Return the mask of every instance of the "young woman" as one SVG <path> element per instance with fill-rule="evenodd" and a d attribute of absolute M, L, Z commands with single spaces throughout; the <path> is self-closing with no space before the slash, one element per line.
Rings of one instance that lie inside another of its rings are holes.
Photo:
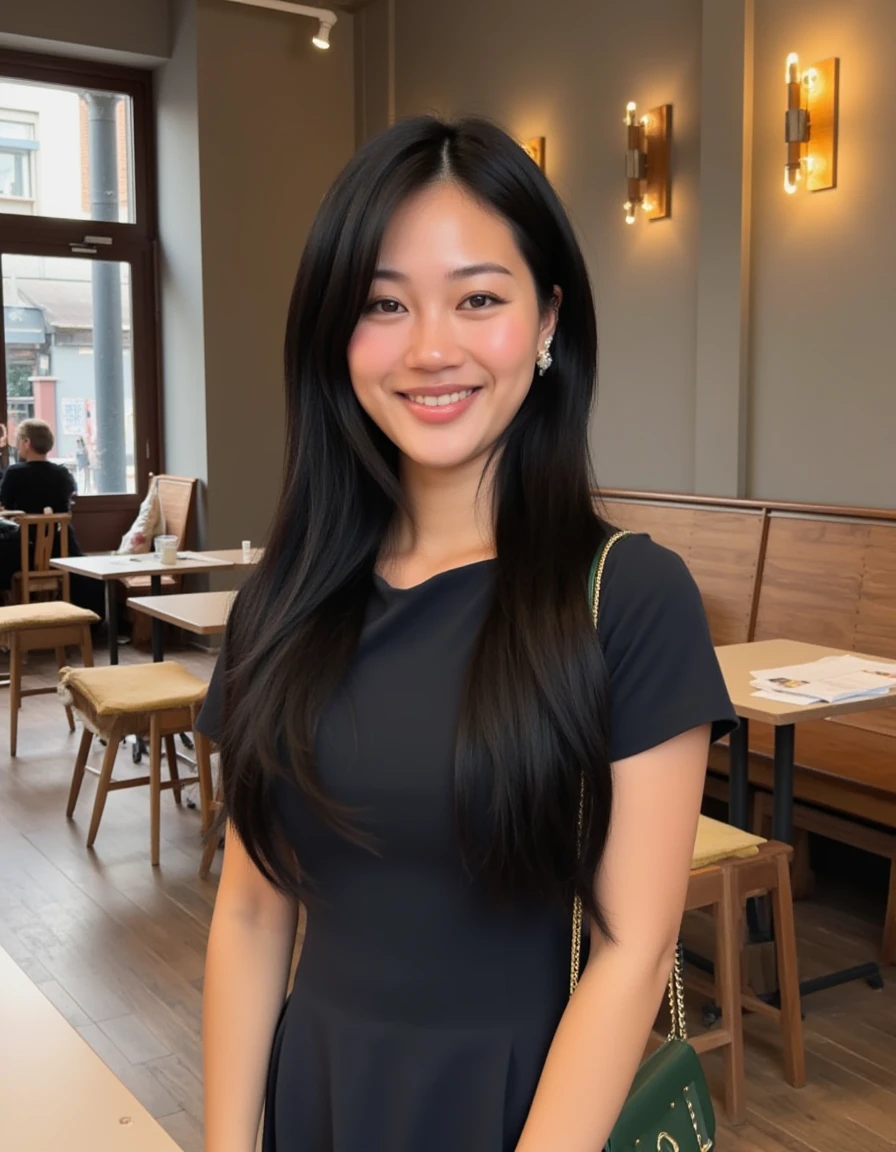
<path fill-rule="evenodd" d="M 628 1092 L 671 969 L 693 848 L 709 742 L 734 725 L 696 587 L 680 559 L 643 536 L 625 537 L 608 553 L 597 638 L 592 626 L 587 585 L 590 565 L 610 529 L 595 512 L 586 443 L 597 352 L 592 296 L 583 259 L 556 193 L 518 145 L 489 123 L 421 118 L 399 123 L 360 150 L 329 191 L 310 232 L 292 298 L 286 341 L 288 444 L 283 492 L 264 560 L 237 598 L 201 724 L 221 745 L 228 836 L 205 968 L 204 1042 L 207 1152 L 252 1152 L 264 1102 L 264 1148 L 281 1152 L 595 1152 L 602 1147 Z M 589 910 L 591 948 L 578 989 L 569 1000 L 570 906 L 577 891 Z M 293 990 L 284 1003 L 300 903 L 308 924 Z M 583 780 L 585 824 L 580 852 L 576 831 Z"/>

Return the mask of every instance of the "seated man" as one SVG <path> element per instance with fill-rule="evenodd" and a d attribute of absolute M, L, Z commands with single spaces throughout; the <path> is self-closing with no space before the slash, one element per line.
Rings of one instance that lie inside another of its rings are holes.
<path fill-rule="evenodd" d="M 29 419 L 19 424 L 16 431 L 17 463 L 9 467 L 0 485 L 0 517 L 3 510 L 18 511 L 38 516 L 48 509 L 57 514 L 70 512 L 77 487 L 74 478 L 67 468 L 47 458 L 55 443 L 53 431 L 45 421 Z M 0 592 L 9 591 L 15 573 L 21 569 L 21 554 L 18 532 L 5 531 L 0 534 Z M 71 576 L 71 602 L 103 614 L 103 589 L 97 582 L 83 577 Z M 83 554 L 70 524 L 69 529 L 69 555 L 75 557 Z M 58 540 L 52 552 L 58 556 Z"/>
<path fill-rule="evenodd" d="M 9 467 L 0 485 L 0 508 L 21 511 L 31 514 L 42 514 L 48 507 L 55 513 L 65 513 L 71 511 L 72 500 L 76 492 L 75 480 L 67 468 L 47 458 L 55 443 L 52 429 L 45 421 L 28 419 L 19 424 L 15 434 L 19 462 Z"/>

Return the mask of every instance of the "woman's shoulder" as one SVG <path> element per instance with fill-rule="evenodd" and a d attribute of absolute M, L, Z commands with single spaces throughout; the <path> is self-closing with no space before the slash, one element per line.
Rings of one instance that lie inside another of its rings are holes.
<path fill-rule="evenodd" d="M 647 591 L 659 592 L 670 587 L 694 587 L 693 577 L 680 555 L 673 550 L 656 542 L 649 534 L 632 532 L 616 541 L 608 553 L 605 565 L 604 582 L 621 585 L 631 594 Z"/>
<path fill-rule="evenodd" d="M 684 625 L 703 615 L 702 600 L 694 578 L 678 553 L 658 543 L 645 533 L 633 533 L 618 540 L 607 554 L 600 597 L 600 636 L 635 627 L 638 631 L 663 617 L 667 622 L 678 618 L 679 623 Z"/>

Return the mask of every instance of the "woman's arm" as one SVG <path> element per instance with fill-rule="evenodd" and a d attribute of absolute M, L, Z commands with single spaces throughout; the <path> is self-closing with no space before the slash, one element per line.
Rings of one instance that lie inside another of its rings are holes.
<path fill-rule="evenodd" d="M 592 1152 L 603 1148 L 618 1117 L 643 1054 L 672 968 L 688 882 L 703 789 L 710 729 L 704 725 L 615 765 L 612 823 L 603 862 L 595 882 L 597 896 L 606 913 L 616 943 L 603 942 L 595 926 L 591 925 L 592 952 L 556 1033 L 516 1152 Z"/>
<path fill-rule="evenodd" d="M 222 872 L 210 929 L 206 961 L 203 1002 L 203 1035 L 205 1152 L 254 1152 L 275 1025 L 284 1001 L 299 912 L 295 902 L 279 894 L 256 869 L 235 832 L 228 826 Z"/>

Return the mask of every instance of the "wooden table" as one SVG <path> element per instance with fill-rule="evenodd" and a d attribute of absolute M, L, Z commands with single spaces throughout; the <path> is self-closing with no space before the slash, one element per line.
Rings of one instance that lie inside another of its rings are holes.
<path fill-rule="evenodd" d="M 773 813 L 773 837 L 789 844 L 792 839 L 792 823 L 795 726 L 802 721 L 825 718 L 895 706 L 896 688 L 883 696 L 834 704 L 800 705 L 763 699 L 754 695 L 755 691 L 750 684 L 754 670 L 805 663 L 830 656 L 857 656 L 878 662 L 887 662 L 878 657 L 796 641 L 777 639 L 717 647 L 716 652 L 733 706 L 741 720 L 740 728 L 730 736 L 731 771 L 729 821 L 736 826 L 746 829 L 748 824 L 748 770 L 749 720 L 756 720 L 772 725 L 775 731 Z"/>
<path fill-rule="evenodd" d="M 156 597 L 131 597 L 127 602 L 128 606 L 151 617 L 154 629 L 167 623 L 198 635 L 215 635 L 224 633 L 235 591 L 178 594 Z"/>
<path fill-rule="evenodd" d="M 882 696 L 839 703 L 801 705 L 764 699 L 755 695 L 750 683 L 753 671 L 806 663 L 829 656 L 857 656 L 878 662 L 886 662 L 879 657 L 785 639 L 778 639 L 717 647 L 716 652 L 732 703 L 741 721 L 738 729 L 730 735 L 729 822 L 746 830 L 749 820 L 749 721 L 754 720 L 773 725 L 774 731 L 773 838 L 791 844 L 793 833 L 793 785 L 795 758 L 795 730 L 798 723 L 890 707 L 896 705 L 896 688 Z M 880 969 L 876 963 L 868 963 L 801 983 L 801 996 L 856 980 L 866 980 L 874 987 L 883 987 Z M 751 923 L 751 936 L 756 934 Z"/>
<path fill-rule="evenodd" d="M 136 1152 L 180 1152 L 177 1145 L 15 963 L 0 948 L 0 1147 L 9 1152 Z"/>
<path fill-rule="evenodd" d="M 236 566 L 233 561 L 201 553 L 182 554 L 174 565 L 163 565 L 155 553 L 133 555 L 118 554 L 51 559 L 51 565 L 77 575 L 104 581 L 106 586 L 107 624 L 109 639 L 109 656 L 111 664 L 118 664 L 118 608 L 116 582 L 135 576 L 149 576 L 153 596 L 161 594 L 162 577 L 166 575 L 184 575 L 232 570 Z M 154 629 L 153 644 L 153 660 L 162 659 L 156 650 L 157 640 Z"/>
<path fill-rule="evenodd" d="M 211 550 L 196 553 L 192 552 L 184 553 L 186 557 L 198 556 L 218 559 L 238 567 L 249 567 L 257 565 L 260 561 L 264 554 L 264 548 L 251 549 L 249 559 L 244 559 L 241 547 L 233 549 Z"/>

